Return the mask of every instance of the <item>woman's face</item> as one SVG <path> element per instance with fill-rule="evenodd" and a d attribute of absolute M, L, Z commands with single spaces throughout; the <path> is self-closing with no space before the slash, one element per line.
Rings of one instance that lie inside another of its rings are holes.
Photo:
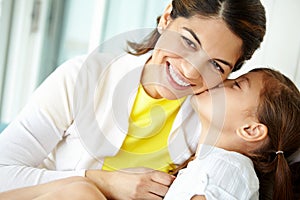
<path fill-rule="evenodd" d="M 232 80 L 227 80 L 222 84 L 208 91 L 206 91 L 198 95 L 193 95 L 191 102 L 195 110 L 198 114 L 200 119 L 204 126 L 220 130 L 223 132 L 229 132 L 233 133 L 234 131 L 252 121 L 257 121 L 256 113 L 257 107 L 259 103 L 260 92 L 262 88 L 262 73 L 258 72 L 251 72 Z"/>
<path fill-rule="evenodd" d="M 176 99 L 193 94 L 198 94 L 217 85 L 227 78 L 240 56 L 242 44 L 242 40 L 230 31 L 223 20 L 219 19 L 212 19 L 202 18 L 198 16 L 187 18 L 180 17 L 173 20 L 168 20 L 165 27 L 162 27 L 162 33 L 155 47 L 151 58 L 147 63 L 144 70 L 142 80 L 143 85 L 147 93 L 154 98 L 159 98 Z"/>

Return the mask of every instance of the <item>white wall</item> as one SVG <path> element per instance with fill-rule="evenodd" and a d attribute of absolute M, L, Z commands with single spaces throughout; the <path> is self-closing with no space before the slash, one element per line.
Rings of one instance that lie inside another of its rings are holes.
<path fill-rule="evenodd" d="M 106 11 L 106 19 L 110 19 L 105 21 L 103 25 L 103 29 L 101 37 L 101 42 L 102 42 L 115 36 L 115 35 L 136 29 L 145 28 L 152 28 L 156 27 L 156 18 L 162 14 L 167 4 L 171 2 L 171 0 L 112 0 L 108 0 L 106 6 L 107 10 Z"/>
<path fill-rule="evenodd" d="M 49 6 L 50 0 L 44 0 L 36 1 L 32 0 L 20 0 L 14 2 L 14 10 L 13 12 L 18 14 L 13 16 L 11 32 L 10 31 L 9 45 L 7 49 L 7 59 L 5 77 L 5 83 L 3 89 L 3 96 L 1 114 L 2 121 L 9 122 L 12 118 L 16 116 L 20 109 L 25 103 L 30 95 L 36 87 L 36 83 L 38 79 L 39 65 L 43 40 L 45 33 L 45 22 L 47 19 L 47 9 Z"/>
<path fill-rule="evenodd" d="M 267 17 L 267 32 L 261 47 L 254 55 L 252 59 L 246 63 L 246 65 L 238 72 L 232 76 L 235 76 L 248 71 L 252 68 L 259 66 L 264 66 L 271 67 L 277 69 L 293 80 L 300 89 L 300 19 L 300 0 L 261 0 L 266 9 Z"/>
<path fill-rule="evenodd" d="M 61 44 L 59 51 L 58 63 L 62 63 L 68 59 L 77 55 L 85 54 L 88 51 L 91 32 L 91 27 L 93 26 L 92 22 L 93 13 L 95 5 L 102 0 L 89 0 L 85 1 L 79 0 L 68 0 L 66 5 L 66 9 L 64 19 L 63 31 L 62 35 Z"/>

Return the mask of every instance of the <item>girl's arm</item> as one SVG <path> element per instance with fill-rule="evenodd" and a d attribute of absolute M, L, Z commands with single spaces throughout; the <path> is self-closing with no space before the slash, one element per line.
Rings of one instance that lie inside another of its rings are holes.
<path fill-rule="evenodd" d="M 205 196 L 201 195 L 199 195 L 192 197 L 192 199 L 190 200 L 206 200 Z"/>

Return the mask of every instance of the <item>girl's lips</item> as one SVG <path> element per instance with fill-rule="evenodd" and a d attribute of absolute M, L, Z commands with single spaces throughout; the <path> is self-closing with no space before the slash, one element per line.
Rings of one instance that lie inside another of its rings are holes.
<path fill-rule="evenodd" d="M 175 85 L 176 84 L 175 88 L 178 89 L 186 89 L 186 88 L 191 86 L 192 85 L 184 80 L 183 79 L 174 69 L 172 65 L 168 62 L 166 63 L 167 69 L 167 74 L 168 74 L 172 85 Z"/>

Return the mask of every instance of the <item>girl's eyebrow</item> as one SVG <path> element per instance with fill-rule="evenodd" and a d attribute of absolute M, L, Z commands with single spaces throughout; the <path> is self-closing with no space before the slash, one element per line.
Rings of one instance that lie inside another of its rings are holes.
<path fill-rule="evenodd" d="M 251 82 L 249 78 L 250 77 L 245 76 L 241 76 L 243 77 L 240 77 L 234 80 L 242 79 L 239 81 L 245 82 L 247 83 L 245 83 L 248 88 L 251 88 Z"/>
<path fill-rule="evenodd" d="M 249 88 L 251 87 L 251 83 L 248 77 L 246 76 L 244 77 L 246 81 Z"/>
<path fill-rule="evenodd" d="M 183 27 L 183 29 L 189 32 L 198 43 L 201 47 L 202 46 L 200 41 L 198 37 L 197 36 L 194 31 L 186 27 Z"/>
<path fill-rule="evenodd" d="M 183 29 L 189 32 L 198 43 L 201 47 L 202 46 L 200 41 L 198 37 L 197 36 L 194 31 L 186 27 L 183 27 Z M 233 69 L 233 65 L 226 61 L 221 59 L 213 59 L 220 62 L 230 67 L 230 69 Z"/>

